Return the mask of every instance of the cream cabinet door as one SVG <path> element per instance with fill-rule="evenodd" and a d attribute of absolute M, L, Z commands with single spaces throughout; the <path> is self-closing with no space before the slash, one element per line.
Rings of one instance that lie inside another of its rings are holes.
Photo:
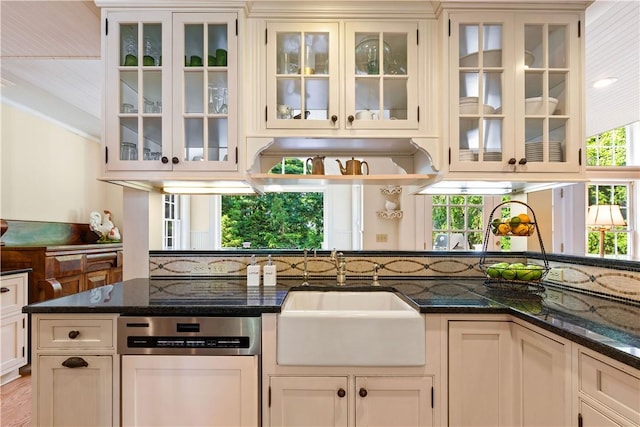
<path fill-rule="evenodd" d="M 38 412 L 34 412 L 33 425 L 42 426 L 59 426 L 63 427 L 78 426 L 111 426 L 115 424 L 112 418 L 113 384 L 113 361 L 112 356 L 100 356 L 84 355 L 80 356 L 64 355 L 42 355 L 37 357 L 37 376 L 33 377 L 37 381 L 36 394 Z"/>
<path fill-rule="evenodd" d="M 150 356 L 122 356 L 122 422 L 124 426 L 230 426 L 241 427 L 258 426 L 258 356 L 180 356 L 158 355 Z"/>
<path fill-rule="evenodd" d="M 632 424 L 621 420 L 609 410 L 603 409 L 596 409 L 596 406 L 586 402 L 581 399 L 579 403 L 578 425 L 582 427 L 614 427 L 631 426 Z"/>
<path fill-rule="evenodd" d="M 432 393 L 433 379 L 429 377 L 356 377 L 355 397 L 356 427 L 390 427 L 399 426 L 408 427 L 412 426 L 420 427 L 433 425 Z"/>
<path fill-rule="evenodd" d="M 449 386 L 449 422 L 451 426 L 516 426 L 513 413 L 514 401 L 512 381 L 513 375 L 512 351 L 510 323 L 495 321 L 450 321 L 448 325 L 449 331 L 448 354 Z"/>
<path fill-rule="evenodd" d="M 346 427 L 348 422 L 348 413 L 347 377 L 270 377 L 270 395 L 269 426 L 274 427 L 278 426 L 297 427 L 320 427 L 325 426 Z"/>
<path fill-rule="evenodd" d="M 515 394 L 518 398 L 516 403 L 521 406 L 518 411 L 522 426 L 558 426 L 571 424 L 571 405 L 569 399 L 571 395 L 571 350 L 567 345 L 520 326 L 514 325 L 514 341 L 515 373 Z"/>

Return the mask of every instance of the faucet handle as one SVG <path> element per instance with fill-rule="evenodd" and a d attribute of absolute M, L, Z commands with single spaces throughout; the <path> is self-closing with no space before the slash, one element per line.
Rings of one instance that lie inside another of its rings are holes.
<path fill-rule="evenodd" d="M 380 286 L 378 279 L 378 271 L 379 265 L 376 263 L 374 263 L 373 270 L 373 279 L 372 286 Z"/>

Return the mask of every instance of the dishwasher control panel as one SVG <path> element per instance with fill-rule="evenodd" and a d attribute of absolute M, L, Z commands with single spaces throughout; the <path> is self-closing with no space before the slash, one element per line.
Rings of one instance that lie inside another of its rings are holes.
<path fill-rule="evenodd" d="M 137 348 L 249 348 L 250 344 L 250 340 L 248 336 L 232 337 L 195 337 L 191 338 L 175 337 L 159 337 L 137 336 L 129 336 L 127 339 L 127 346 Z"/>
<path fill-rule="evenodd" d="M 118 353 L 125 355 L 131 354 L 210 355 L 255 355 L 260 353 L 261 318 L 256 317 L 154 317 L 122 316 L 118 319 Z"/>

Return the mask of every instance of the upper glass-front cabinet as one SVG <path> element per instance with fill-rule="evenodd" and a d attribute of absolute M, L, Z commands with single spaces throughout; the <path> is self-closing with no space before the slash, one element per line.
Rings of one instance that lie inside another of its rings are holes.
<path fill-rule="evenodd" d="M 531 14 L 507 13 L 503 14 L 457 13 L 451 15 L 450 64 L 452 86 L 450 94 L 451 171 L 455 171 L 528 172 L 577 172 L 580 168 L 580 149 L 582 142 L 580 127 L 582 113 L 580 91 L 581 74 L 580 45 L 578 34 L 578 19 L 574 16 L 536 14 L 537 22 L 531 20 Z"/>
<path fill-rule="evenodd" d="M 235 14 L 203 14 L 151 12 L 115 12 L 108 15 L 107 53 L 106 122 L 105 136 L 108 149 L 107 166 L 109 170 L 237 170 L 237 128 L 235 118 L 237 89 Z"/>
<path fill-rule="evenodd" d="M 339 121 L 338 54 L 338 25 L 334 23 L 317 24 L 269 23 L 267 30 L 267 67 L 268 71 L 267 98 L 269 102 L 267 109 L 267 123 L 270 128 L 307 128 L 319 129 L 335 127 Z"/>
<path fill-rule="evenodd" d="M 417 82 L 417 23 L 345 23 L 345 35 L 341 43 L 338 23 L 317 24 L 311 23 L 272 23 L 267 24 L 267 128 L 314 129 L 408 129 L 417 128 L 418 87 Z"/>
<path fill-rule="evenodd" d="M 345 69 L 346 87 L 345 99 L 347 126 L 356 129 L 408 129 L 417 128 L 418 116 L 418 87 L 417 83 L 418 43 L 418 27 L 416 22 L 395 23 L 369 22 L 350 23 L 346 24 Z"/>

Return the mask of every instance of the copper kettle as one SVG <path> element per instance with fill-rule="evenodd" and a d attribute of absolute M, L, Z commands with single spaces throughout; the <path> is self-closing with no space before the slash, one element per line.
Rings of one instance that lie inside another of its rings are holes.
<path fill-rule="evenodd" d="M 324 175 L 325 171 L 324 170 L 324 162 L 325 156 L 314 156 L 316 157 L 306 159 L 306 168 L 310 171 L 312 175 Z"/>
<path fill-rule="evenodd" d="M 353 156 L 352 159 L 346 161 L 346 169 L 338 158 L 337 161 L 340 167 L 341 175 L 369 175 L 369 167 L 366 161 L 355 160 Z M 362 168 L 366 166 L 366 172 L 364 172 Z"/>

